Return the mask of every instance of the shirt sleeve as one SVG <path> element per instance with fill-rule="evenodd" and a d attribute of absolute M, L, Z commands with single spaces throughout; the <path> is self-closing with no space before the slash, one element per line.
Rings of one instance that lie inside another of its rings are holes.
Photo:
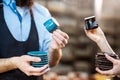
<path fill-rule="evenodd" d="M 50 12 L 49 13 L 48 9 L 37 3 L 35 3 L 32 10 L 33 12 L 33 14 L 34 18 L 38 33 L 39 39 L 39 48 L 40 46 L 39 50 L 42 51 L 48 52 L 48 51 L 50 44 L 52 38 L 51 33 L 49 33 L 43 24 L 45 24 L 43 23 L 52 18 Z"/>
<path fill-rule="evenodd" d="M 42 51 L 48 52 L 48 51 L 52 38 L 50 33 L 49 33 L 44 36 L 46 36 L 43 42 L 43 46 Z"/>
<path fill-rule="evenodd" d="M 49 11 L 46 7 L 43 6 L 38 3 L 34 3 L 33 10 L 33 11 L 37 11 L 39 14 L 40 15 L 45 18 L 47 18 L 45 19 L 51 18 L 51 15 Z"/>

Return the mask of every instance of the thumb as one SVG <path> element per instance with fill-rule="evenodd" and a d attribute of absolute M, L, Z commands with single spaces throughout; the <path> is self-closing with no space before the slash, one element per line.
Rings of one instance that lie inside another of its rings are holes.
<path fill-rule="evenodd" d="M 28 60 L 29 61 L 36 62 L 40 62 L 42 60 L 38 57 L 29 56 L 28 58 L 27 56 Z"/>
<path fill-rule="evenodd" d="M 96 71 L 100 73 L 101 74 L 106 75 L 110 74 L 108 75 L 112 75 L 112 70 L 110 70 L 104 71 L 100 70 L 97 66 Z"/>

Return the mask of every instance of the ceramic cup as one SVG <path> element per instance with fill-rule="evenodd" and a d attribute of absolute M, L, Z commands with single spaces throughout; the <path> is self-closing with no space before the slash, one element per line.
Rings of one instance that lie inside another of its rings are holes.
<path fill-rule="evenodd" d="M 32 51 L 28 52 L 28 55 L 35 57 L 38 57 L 42 60 L 39 62 L 31 62 L 31 65 L 34 67 L 43 67 L 43 66 L 48 64 L 48 57 L 47 52 L 37 51 Z"/>

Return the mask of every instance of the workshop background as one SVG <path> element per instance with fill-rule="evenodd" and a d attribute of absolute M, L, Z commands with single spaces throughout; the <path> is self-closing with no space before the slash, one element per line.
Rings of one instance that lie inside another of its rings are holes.
<path fill-rule="evenodd" d="M 54 68 L 45 76 L 45 80 L 112 80 L 114 79 L 112 78 L 107 76 L 101 75 L 96 73 L 95 68 L 94 60 L 95 56 L 96 53 L 100 51 L 97 45 L 86 36 L 83 29 L 85 25 L 84 20 L 85 17 L 87 17 L 95 15 L 96 17 L 97 22 L 104 32 L 106 36 L 108 41 L 112 47 L 115 52 L 119 55 L 120 53 L 120 36 L 119 38 L 120 32 L 120 0 L 35 0 L 37 1 L 42 5 L 49 9 L 49 12 L 50 10 L 52 16 L 57 19 L 61 26 L 60 25 L 61 30 L 65 31 L 70 36 L 69 43 L 63 50 L 63 56 L 59 64 Z M 113 80 L 117 80 L 117 78 L 116 78 Z"/>

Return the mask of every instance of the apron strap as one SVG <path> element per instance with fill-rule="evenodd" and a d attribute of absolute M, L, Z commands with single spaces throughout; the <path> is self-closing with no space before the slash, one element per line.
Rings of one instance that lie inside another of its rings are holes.
<path fill-rule="evenodd" d="M 4 1 L 0 0 L 0 8 L 3 8 L 3 2 Z"/>

